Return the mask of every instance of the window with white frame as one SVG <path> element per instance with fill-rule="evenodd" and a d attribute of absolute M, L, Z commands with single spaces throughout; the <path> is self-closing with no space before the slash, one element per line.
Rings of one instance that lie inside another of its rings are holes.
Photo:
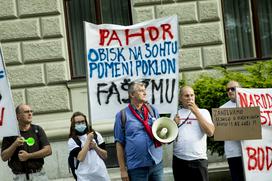
<path fill-rule="evenodd" d="M 108 24 L 131 25 L 132 22 L 131 17 L 131 9 L 130 0 L 64 0 L 66 16 L 67 32 L 69 40 L 69 50 L 71 70 L 72 78 L 80 78 L 85 77 L 86 73 L 86 69 L 84 53 L 84 38 L 83 21 L 85 21 L 97 24 L 107 23 Z"/>
<path fill-rule="evenodd" d="M 272 57 L 272 0 L 222 0 L 225 32 L 225 36 L 228 62 L 234 62 L 246 60 L 268 59 Z"/>

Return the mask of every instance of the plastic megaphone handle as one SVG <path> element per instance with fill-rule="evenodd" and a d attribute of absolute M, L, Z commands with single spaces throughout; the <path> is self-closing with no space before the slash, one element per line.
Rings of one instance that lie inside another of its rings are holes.
<path fill-rule="evenodd" d="M 24 139 L 24 143 L 25 141 L 28 146 L 33 146 L 35 143 L 35 139 L 32 137 L 28 137 L 30 138 Z"/>
<path fill-rule="evenodd" d="M 168 133 L 168 129 L 166 128 L 162 128 L 159 134 L 160 138 L 165 138 L 167 133 Z"/>

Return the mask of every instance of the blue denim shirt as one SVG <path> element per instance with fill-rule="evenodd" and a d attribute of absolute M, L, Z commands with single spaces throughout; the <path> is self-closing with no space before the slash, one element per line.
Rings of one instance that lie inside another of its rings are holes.
<path fill-rule="evenodd" d="M 117 113 L 115 119 L 114 132 L 115 142 L 117 141 L 123 145 L 125 149 L 125 156 L 126 164 L 128 169 L 133 169 L 141 167 L 150 166 L 160 163 L 162 160 L 162 146 L 156 148 L 153 142 L 148 135 L 143 125 L 132 113 L 128 107 L 125 108 L 126 117 L 125 132 L 125 136 L 122 129 L 121 112 Z M 148 119 L 150 127 L 157 118 L 153 118 L 149 112 Z M 158 119 L 159 116 L 158 111 L 153 107 L 155 114 Z"/>

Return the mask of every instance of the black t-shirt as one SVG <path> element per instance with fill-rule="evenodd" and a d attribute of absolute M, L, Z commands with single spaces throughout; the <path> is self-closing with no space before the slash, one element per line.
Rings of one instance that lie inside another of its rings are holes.
<path fill-rule="evenodd" d="M 25 138 L 26 139 L 30 137 L 33 137 L 35 141 L 35 144 L 31 146 L 28 146 L 25 142 L 24 145 L 17 148 L 12 156 L 8 162 L 9 167 L 11 168 L 14 173 L 22 172 L 25 173 L 29 170 L 34 170 L 41 169 L 44 163 L 44 159 L 42 158 L 34 159 L 30 159 L 26 161 L 23 162 L 19 160 L 18 155 L 18 154 L 20 150 L 24 150 L 29 153 L 32 153 L 42 149 L 44 146 L 49 145 L 49 142 L 47 137 L 44 131 L 40 126 L 31 124 L 31 128 L 27 131 L 20 131 L 21 136 Z M 2 150 L 4 150 L 10 147 L 15 140 L 16 140 L 17 136 L 14 136 L 10 137 L 4 137 L 3 139 L 2 146 Z"/>

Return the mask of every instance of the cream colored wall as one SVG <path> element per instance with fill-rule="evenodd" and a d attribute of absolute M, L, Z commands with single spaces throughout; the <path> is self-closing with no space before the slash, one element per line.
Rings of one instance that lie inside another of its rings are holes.
<path fill-rule="evenodd" d="M 66 160 L 67 156 L 66 140 L 69 131 L 70 117 L 74 111 L 81 111 L 88 115 L 86 82 L 82 81 L 70 81 L 71 77 L 70 73 L 63 5 L 63 0 L 0 0 L 0 39 L 2 46 L 9 79 L 11 84 L 12 92 L 15 106 L 22 102 L 31 104 L 35 113 L 33 122 L 42 126 L 45 130 L 51 141 L 54 148 L 53 155 L 46 159 L 46 170 L 49 172 L 50 178 L 65 177 L 70 176 L 67 172 L 67 164 Z M 211 65 L 227 64 L 225 52 L 224 37 L 220 0 L 132 0 L 133 22 L 136 23 L 151 19 L 177 14 L 179 20 L 180 50 L 180 77 L 192 82 L 196 79 L 197 75 L 203 72 L 211 72 Z M 104 135 L 107 143 L 113 143 L 113 119 L 112 122 L 96 123 L 92 126 Z M 0 161 L 0 178 L 10 178 L 10 171 L 4 162 Z M 166 149 L 165 156 L 166 166 L 171 166 L 171 154 L 166 154 L 172 152 L 171 147 Z"/>
<path fill-rule="evenodd" d="M 206 72 L 210 72 L 215 73 L 210 69 L 214 65 L 222 65 L 227 64 L 224 41 L 224 34 L 221 5 L 221 0 L 133 0 L 133 19 L 135 23 L 156 18 L 164 17 L 165 16 L 178 15 L 179 24 L 180 48 L 179 60 L 181 73 L 181 78 L 185 79 L 190 83 L 196 80 L 201 73 Z"/>
<path fill-rule="evenodd" d="M 69 119 L 73 111 L 81 111 L 88 114 L 87 107 L 87 99 L 86 84 L 82 81 L 75 82 L 70 80 L 69 63 L 69 59 L 67 51 L 67 41 L 62 0 L 40 0 L 38 4 L 36 0 L 9 0 L 11 1 L 0 0 L 0 5 L 6 11 L 1 11 L 0 16 L 0 38 L 7 67 L 8 77 L 10 81 L 15 105 L 25 102 L 31 105 L 35 111 L 34 122 L 42 125 L 50 137 L 65 137 L 68 133 Z M 144 0 L 132 0 L 133 20 L 134 23 L 140 22 L 151 19 L 177 14 L 179 20 L 180 48 L 180 68 L 181 72 L 180 77 L 192 82 L 196 79 L 198 75 L 204 72 L 211 72 L 211 65 L 226 64 L 223 28 L 221 10 L 221 0 L 188 0 L 184 1 Z M 113 122 L 95 126 L 99 130 L 103 132 L 110 132 L 113 127 Z"/>

